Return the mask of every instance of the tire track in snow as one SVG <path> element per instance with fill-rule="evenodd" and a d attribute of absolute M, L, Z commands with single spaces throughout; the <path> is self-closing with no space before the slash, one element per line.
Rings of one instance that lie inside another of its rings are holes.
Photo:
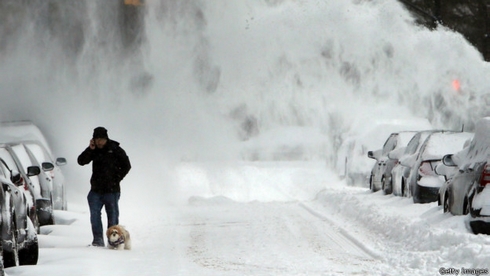
<path fill-rule="evenodd" d="M 329 224 L 339 235 L 335 235 L 330 233 L 326 233 L 330 238 L 336 242 L 338 242 L 340 246 L 347 250 L 350 248 L 361 253 L 367 257 L 379 260 L 383 260 L 383 257 L 369 248 L 357 239 L 347 231 L 341 227 L 333 221 L 324 215 L 316 211 L 309 207 L 304 203 L 299 203 L 299 206 L 306 210 L 307 212 L 316 217 Z"/>
<path fill-rule="evenodd" d="M 204 200 L 181 210 L 183 216 L 180 220 L 178 227 L 183 227 L 178 231 L 188 234 L 187 257 L 190 262 L 202 267 L 204 275 L 216 273 L 222 275 L 235 274 L 246 275 L 303 275 L 309 273 L 316 275 L 326 275 L 378 273 L 382 270 L 379 256 L 370 250 L 329 219 L 311 209 L 303 203 L 293 202 L 273 202 L 269 203 L 253 202 L 246 203 L 226 202 L 217 203 L 212 200 L 208 201 Z"/>

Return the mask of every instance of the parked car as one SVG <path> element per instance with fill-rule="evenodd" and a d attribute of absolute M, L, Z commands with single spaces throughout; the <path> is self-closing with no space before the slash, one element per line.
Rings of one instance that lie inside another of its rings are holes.
<path fill-rule="evenodd" d="M 37 141 L 23 141 L 22 143 L 24 146 L 26 151 L 33 162 L 40 165 L 42 169 L 46 174 L 46 176 L 52 184 L 52 192 L 51 190 L 52 198 L 52 205 L 54 210 L 67 210 L 67 202 L 66 195 L 65 178 L 61 170 L 60 166 L 63 166 L 67 164 L 66 159 L 62 157 L 58 157 L 55 161 L 41 142 Z"/>
<path fill-rule="evenodd" d="M 4 159 L 0 159 L 0 182 L 2 186 L 0 193 L 1 224 L 0 228 L 2 241 L 2 251 L 4 266 L 7 267 L 21 265 L 33 265 L 37 264 L 39 253 L 39 248 L 37 236 L 37 232 L 28 214 L 30 207 L 27 200 L 26 195 L 23 191 L 25 189 L 24 184 L 19 173 L 9 167 Z M 40 167 L 28 167 L 28 175 L 32 176 L 40 173 Z"/>
<path fill-rule="evenodd" d="M 0 144 L 0 158 L 11 173 L 11 179 L 13 183 L 20 187 L 23 187 L 22 191 L 25 195 L 27 208 L 27 213 L 33 224 L 35 228 L 37 233 L 40 233 L 39 222 L 36 210 L 36 202 L 34 196 L 34 192 L 35 186 L 32 182 L 31 175 L 23 169 L 12 155 L 4 144 Z"/>
<path fill-rule="evenodd" d="M 54 225 L 53 200 L 53 189 L 52 180 L 47 171 L 41 170 L 39 175 L 31 177 L 32 192 L 34 197 L 39 226 L 50 225 Z M 8 143 L 6 148 L 12 156 L 20 169 L 25 171 L 27 168 L 32 166 L 43 167 L 32 154 L 31 155 L 22 143 Z"/>
<path fill-rule="evenodd" d="M 376 191 L 380 189 L 384 191 L 385 194 L 392 194 L 392 183 L 391 172 L 393 168 L 398 162 L 398 160 L 393 158 L 389 158 L 388 156 L 390 152 L 406 147 L 411 138 L 418 132 L 416 131 L 403 131 L 395 133 L 390 134 L 390 135 L 384 144 L 382 149 L 375 151 L 368 151 L 368 157 L 376 160 L 376 161 L 371 171 L 370 181 L 369 181 L 371 190 Z"/>
<path fill-rule="evenodd" d="M 483 233 L 484 234 L 490 234 L 490 164 L 487 157 L 487 160 L 478 163 L 475 168 L 477 178 L 475 180 L 469 193 L 469 210 L 470 216 L 469 223 L 472 230 L 475 234 Z"/>
<path fill-rule="evenodd" d="M 452 178 L 455 176 L 459 169 L 451 160 L 452 154 L 447 154 L 442 159 L 442 163 L 438 164 L 435 169 L 435 172 L 439 175 L 443 176 L 445 179 L 445 181 L 439 190 L 438 195 L 438 205 L 443 207 L 443 213 L 449 212 L 449 196 L 450 190 L 448 189 L 452 182 Z M 464 143 L 462 151 L 467 151 L 470 143 L 471 139 Z M 449 166 L 446 164 L 452 164 Z M 458 214 L 462 215 L 463 213 Z M 458 210 L 462 210 L 462 208 Z"/>
<path fill-rule="evenodd" d="M 342 137 L 342 142 L 337 153 L 337 157 L 336 168 L 338 173 L 341 178 L 345 178 L 348 185 L 354 185 L 358 186 L 369 187 L 369 180 L 373 166 L 373 161 L 366 157 L 369 150 L 380 148 L 391 133 L 402 131 L 413 131 L 421 129 L 430 129 L 432 128 L 427 119 L 417 118 L 409 119 L 397 119 L 389 120 L 383 119 L 373 122 L 368 123 L 361 121 L 357 124 L 353 126 L 353 130 Z"/>
<path fill-rule="evenodd" d="M 469 224 L 474 233 L 483 233 L 490 234 L 490 184 L 490 170 L 490 164 L 488 163 L 490 159 L 490 116 L 477 121 L 475 129 L 475 134 L 468 147 L 454 154 L 444 156 L 443 161 L 446 166 L 452 166 L 457 168 L 457 170 L 452 178 L 448 181 L 446 198 L 447 198 L 448 211 L 456 215 L 461 215 L 470 214 Z"/>
<path fill-rule="evenodd" d="M 13 156 L 18 156 L 16 161 L 22 167 L 26 167 L 34 164 L 42 168 L 41 176 L 38 178 L 33 178 L 30 182 L 30 189 L 33 195 L 38 202 L 37 206 L 37 210 L 41 215 L 38 220 L 38 225 L 48 225 L 53 223 L 52 210 L 67 210 L 66 190 L 65 179 L 60 167 L 66 164 L 66 159 L 62 157 L 54 158 L 50 147 L 45 136 L 37 126 L 30 121 L 14 121 L 10 122 L 4 122 L 0 123 L 0 128 L 3 130 L 0 134 L 0 142 L 10 145 L 6 148 L 12 152 L 17 151 Z M 12 146 L 21 142 L 24 146 Z"/>
<path fill-rule="evenodd" d="M 425 140 L 429 135 L 438 130 L 424 130 L 416 133 L 409 142 L 406 147 L 401 148 L 392 151 L 388 154 L 388 158 L 397 160 L 398 161 L 391 171 L 392 193 L 397 196 L 409 196 L 407 181 L 409 176 L 411 168 L 407 166 L 403 166 L 400 162 L 400 160 L 407 157 L 418 153 L 422 145 Z"/>
<path fill-rule="evenodd" d="M 412 167 L 409 175 L 407 184 L 414 203 L 426 203 L 438 201 L 438 193 L 445 180 L 443 177 L 435 173 L 434 168 L 440 163 L 444 155 L 456 152 L 462 148 L 465 142 L 473 136 L 473 133 L 463 132 L 458 132 L 444 131 L 431 133 L 426 139 L 422 145 L 418 154 L 410 156 L 401 160 L 402 165 Z"/>

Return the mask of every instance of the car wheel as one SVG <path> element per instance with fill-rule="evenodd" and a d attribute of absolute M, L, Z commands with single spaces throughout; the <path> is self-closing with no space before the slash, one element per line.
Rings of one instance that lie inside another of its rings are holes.
<path fill-rule="evenodd" d="M 50 216 L 48 220 L 48 225 L 52 225 L 56 224 L 54 222 L 54 203 L 52 194 L 51 193 L 50 199 L 50 203 L 51 209 Z"/>
<path fill-rule="evenodd" d="M 37 239 L 36 240 L 36 241 L 28 245 L 19 251 L 19 255 L 20 265 L 36 265 L 38 261 L 39 251 L 39 245 Z"/>
<path fill-rule="evenodd" d="M 389 191 L 391 195 L 393 192 L 393 179 L 391 175 L 390 176 L 388 184 L 389 182 L 389 189 L 390 189 Z"/>
<path fill-rule="evenodd" d="M 381 186 L 382 184 L 381 189 L 383 192 L 384 194 L 385 192 L 386 187 L 385 184 L 385 178 L 383 175 L 381 179 Z"/>
<path fill-rule="evenodd" d="M 5 243 L 9 243 L 9 250 L 4 250 L 3 252 L 4 266 L 7 267 L 19 266 L 18 241 L 18 233 L 15 221 L 15 212 L 12 212 L 11 215 L 10 224 L 8 228 L 9 234 L 10 237 L 11 235 L 11 240 L 7 241 L 2 241 Z"/>
<path fill-rule="evenodd" d="M 32 222 L 35 230 L 37 234 L 40 234 L 40 225 L 39 220 L 37 214 L 34 207 L 34 210 L 31 211 L 29 215 L 29 218 Z"/>
<path fill-rule="evenodd" d="M 404 178 L 402 178 L 401 185 L 401 192 L 403 197 L 407 197 L 408 196 L 407 194 L 405 182 Z"/>
<path fill-rule="evenodd" d="M 469 212 L 469 208 L 468 199 L 466 196 L 464 199 L 462 214 L 463 212 L 463 215 L 467 215 Z"/>
<path fill-rule="evenodd" d="M 38 261 L 39 253 L 39 247 L 36 230 L 30 218 L 27 218 L 27 235 L 24 248 L 20 249 L 18 254 L 19 256 L 19 261 L 20 265 L 36 265 Z"/>
<path fill-rule="evenodd" d="M 34 198 L 31 197 L 33 201 L 34 205 L 32 206 L 26 205 L 26 209 L 27 215 L 32 222 L 37 233 L 40 234 L 40 227 L 39 220 L 37 214 Z M 26 197 L 25 200 L 26 201 L 27 201 Z"/>
<path fill-rule="evenodd" d="M 443 208 L 443 212 L 445 213 L 449 212 L 449 196 L 447 192 L 446 192 L 444 197 Z"/>
<path fill-rule="evenodd" d="M 475 220 L 477 221 L 471 221 L 470 220 L 469 225 L 473 233 L 477 235 L 478 234 L 482 234 L 489 235 L 490 233 L 490 223 L 485 221 Z"/>
<path fill-rule="evenodd" d="M 373 177 L 373 175 L 371 174 L 369 179 L 370 189 L 373 193 L 374 192 Z"/>
<path fill-rule="evenodd" d="M 392 177 L 389 177 L 387 181 L 384 175 L 382 180 L 383 182 L 383 190 L 386 195 L 388 195 L 392 193 Z"/>
<path fill-rule="evenodd" d="M 51 225 L 55 224 L 54 223 L 53 214 L 53 202 L 51 196 L 50 199 L 37 199 L 36 202 L 36 209 L 40 226 Z"/>
<path fill-rule="evenodd" d="M 2 258 L 0 258 L 0 275 L 5 275 L 5 271 L 3 270 L 5 270 L 4 259 Z M 3 246 L 0 246 L 0 256 L 3 256 Z"/>

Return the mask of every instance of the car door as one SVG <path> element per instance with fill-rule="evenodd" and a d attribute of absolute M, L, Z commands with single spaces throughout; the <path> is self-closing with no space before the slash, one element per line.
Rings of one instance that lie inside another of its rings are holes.
<path fill-rule="evenodd" d="M 481 162 L 477 163 L 472 163 L 467 165 L 459 170 L 454 176 L 448 188 L 449 211 L 455 215 L 463 215 L 467 214 L 467 209 L 469 202 L 468 195 L 472 185 L 475 180 L 479 178 L 481 171 L 482 170 L 474 169 L 482 166 Z"/>

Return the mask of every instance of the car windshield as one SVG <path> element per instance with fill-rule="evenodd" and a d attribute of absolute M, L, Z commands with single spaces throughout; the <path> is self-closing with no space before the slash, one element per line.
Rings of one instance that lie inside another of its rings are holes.
<path fill-rule="evenodd" d="M 30 166 L 32 166 L 34 165 L 23 146 L 19 144 L 19 145 L 10 146 L 24 168 L 25 169 Z"/>
<path fill-rule="evenodd" d="M 397 143 L 397 139 L 398 133 L 394 133 L 390 135 L 390 136 L 385 143 L 383 147 L 382 154 L 385 155 L 386 155 L 396 147 Z"/>
<path fill-rule="evenodd" d="M 32 153 L 39 162 L 53 162 L 47 153 L 40 145 L 33 143 L 24 143 L 25 147 Z"/>
<path fill-rule="evenodd" d="M 10 154 L 7 150 L 6 148 L 0 148 L 0 158 L 2 158 L 6 163 L 8 167 L 12 170 L 18 170 L 18 169 L 14 160 Z"/>

